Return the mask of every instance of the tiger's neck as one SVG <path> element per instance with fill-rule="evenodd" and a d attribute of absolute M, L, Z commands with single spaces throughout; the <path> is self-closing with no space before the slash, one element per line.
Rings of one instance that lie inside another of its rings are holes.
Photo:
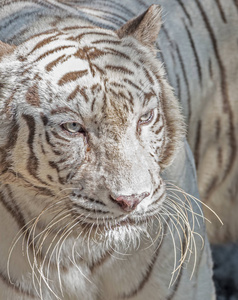
<path fill-rule="evenodd" d="M 1 185 L 0 194 L 0 232 L 1 240 L 6 241 L 0 248 L 0 261 L 1 269 L 7 272 L 0 276 L 4 276 L 5 282 L 9 282 L 9 277 L 14 285 L 32 297 L 36 297 L 36 290 L 41 290 L 44 299 L 51 299 L 51 293 L 47 286 L 48 278 L 52 279 L 51 288 L 57 295 L 62 288 L 64 291 L 64 299 L 74 299 L 70 294 L 72 289 L 76 289 L 76 294 L 84 299 L 86 294 L 89 295 L 87 299 L 95 299 L 97 292 L 96 285 L 92 286 L 92 282 L 96 283 L 99 279 L 99 275 L 104 272 L 104 279 L 108 277 L 107 272 L 123 264 L 122 269 L 125 269 L 124 277 L 128 272 L 129 261 L 133 259 L 133 264 L 137 263 L 142 266 L 147 265 L 147 257 L 154 257 L 162 240 L 158 239 L 153 245 L 152 240 L 156 238 L 152 236 L 152 231 L 156 236 L 159 229 L 155 230 L 154 226 L 159 227 L 156 222 L 142 239 L 138 236 L 133 239 L 133 235 L 139 234 L 136 230 L 131 229 L 123 234 L 122 230 L 114 233 L 109 232 L 100 237 L 100 228 L 97 228 L 98 236 L 91 227 L 85 228 L 84 235 L 80 235 L 80 230 L 73 234 L 72 232 L 75 224 L 71 221 L 64 223 L 64 227 L 60 228 L 54 226 L 58 219 L 64 216 L 61 210 L 54 214 L 40 220 L 38 212 L 35 217 L 30 214 L 28 209 L 32 202 L 39 203 L 39 207 L 44 213 L 44 209 L 40 208 L 42 203 L 47 202 L 47 197 L 44 198 L 33 191 L 28 190 L 28 194 L 24 189 L 11 185 Z M 35 278 L 29 281 L 29 274 L 33 274 Z M 15 224 L 7 223 L 13 219 Z M 44 280 L 41 279 L 40 274 L 45 278 Z M 43 224 L 48 220 L 48 225 Z M 40 287 L 38 280 L 42 282 Z M 76 281 L 77 287 L 73 286 Z M 7 260 L 9 262 L 7 267 L 6 265 Z M 72 281 L 72 276 L 76 277 Z M 35 281 L 36 288 L 33 286 Z M 89 289 L 91 294 L 88 293 Z"/>
<path fill-rule="evenodd" d="M 73 217 L 65 207 L 61 206 L 61 197 L 58 201 L 55 196 L 49 196 L 43 195 L 33 189 L 26 188 L 15 185 L 7 184 L 0 184 L 0 219 L 3 238 L 6 242 L 0 250 L 5 252 L 1 253 L 1 257 L 8 256 L 8 251 L 15 242 L 17 242 L 13 252 L 20 253 L 28 251 L 30 256 L 37 254 L 37 258 L 42 259 L 50 258 L 52 262 L 56 263 L 57 257 L 53 252 L 60 247 L 60 256 L 67 258 L 72 255 L 72 250 L 77 249 L 78 262 L 86 260 L 89 265 L 93 264 L 101 257 L 111 252 L 112 248 L 119 252 L 125 252 L 125 241 L 127 244 L 126 255 L 131 255 L 140 250 L 147 247 L 151 244 L 151 239 L 158 238 L 158 232 L 162 229 L 156 218 L 148 225 L 147 223 L 140 225 L 140 231 L 131 225 L 112 228 L 105 228 L 91 224 L 83 224 Z M 14 226 L 8 226 L 8 219 L 14 219 Z M 22 246 L 19 240 L 23 242 Z M 33 249 L 35 253 L 31 253 Z"/>

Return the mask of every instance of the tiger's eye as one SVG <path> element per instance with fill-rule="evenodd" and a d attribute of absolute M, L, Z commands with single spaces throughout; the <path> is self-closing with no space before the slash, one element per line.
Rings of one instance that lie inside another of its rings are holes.
<path fill-rule="evenodd" d="M 142 125 L 150 123 L 153 119 L 154 114 L 154 110 L 152 110 L 147 113 L 141 116 L 139 120 L 139 124 Z"/>
<path fill-rule="evenodd" d="M 63 129 L 64 129 L 70 133 L 74 134 L 82 132 L 84 132 L 83 127 L 81 126 L 82 125 L 76 122 L 70 122 L 62 124 Z"/>

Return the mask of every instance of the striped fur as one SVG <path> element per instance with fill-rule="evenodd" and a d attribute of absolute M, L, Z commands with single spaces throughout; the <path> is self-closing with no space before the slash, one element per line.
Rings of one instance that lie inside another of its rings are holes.
<path fill-rule="evenodd" d="M 189 147 L 183 140 L 184 128 L 180 109 L 169 82 L 180 100 L 183 114 L 188 127 L 188 140 L 193 151 L 197 169 L 199 190 L 202 198 L 226 220 L 230 204 L 237 205 L 234 183 L 237 177 L 236 136 L 237 124 L 235 112 L 237 108 L 235 77 L 237 73 L 235 27 L 237 20 L 237 5 L 235 1 L 195 0 L 185 4 L 183 0 L 156 1 L 166 12 L 165 23 L 161 24 L 159 6 L 154 5 L 147 9 L 152 2 L 140 0 L 108 1 L 3 0 L 0 5 L 0 118 L 1 122 L 0 133 L 0 207 L 1 239 L 5 243 L 0 248 L 0 299 L 83 299 L 87 300 L 146 299 L 156 300 L 215 299 L 211 275 L 211 260 L 200 206 L 193 196 L 189 198 L 176 184 L 192 195 L 197 196 L 195 171 Z M 213 242 L 236 238 L 236 218 L 222 229 L 209 226 L 209 236 Z M 69 133 L 68 124 L 80 127 L 76 133 Z M 129 204 L 126 208 L 121 199 L 126 196 Z M 155 42 L 161 50 L 156 58 Z M 207 218 L 215 218 L 206 208 Z"/>

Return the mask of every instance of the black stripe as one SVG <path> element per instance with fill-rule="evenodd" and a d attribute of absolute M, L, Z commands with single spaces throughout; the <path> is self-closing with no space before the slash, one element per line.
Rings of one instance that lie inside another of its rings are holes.
<path fill-rule="evenodd" d="M 148 79 L 152 86 L 153 84 L 154 86 L 154 81 L 149 71 L 150 70 L 148 70 L 144 67 L 143 66 L 143 71 L 145 75 L 146 79 Z M 147 85 L 147 82 L 146 83 Z"/>
<path fill-rule="evenodd" d="M 193 24 L 192 19 L 185 6 L 182 1 L 183 0 L 176 0 L 182 9 L 184 13 L 188 19 L 190 23 L 191 27 Z"/>
<path fill-rule="evenodd" d="M 170 45 L 170 49 L 171 48 L 170 50 L 169 48 L 171 56 L 174 64 L 176 63 L 176 62 L 173 50 L 174 46 L 173 48 L 173 43 L 170 38 L 167 31 L 163 25 L 162 25 L 161 29 L 164 33 L 166 38 L 168 41 Z M 161 58 L 162 62 L 165 62 L 164 55 L 163 57 L 162 51 L 160 51 L 156 54 L 159 55 L 157 56 Z M 157 48 L 160 49 L 159 45 L 160 44 L 156 43 Z M 166 52 L 168 52 L 168 50 L 166 47 Z"/>
<path fill-rule="evenodd" d="M 187 90 L 187 95 L 188 111 L 188 121 L 190 120 L 191 114 L 191 98 L 189 84 L 186 72 L 184 63 L 178 46 L 176 43 L 176 51 L 178 56 L 182 71 L 185 83 Z"/>
<path fill-rule="evenodd" d="M 38 186 L 34 187 L 36 190 L 40 192 L 40 195 L 50 196 L 51 197 L 55 197 L 55 196 L 54 192 L 53 194 L 51 190 L 43 187 L 36 187 Z"/>
<path fill-rule="evenodd" d="M 95 31 L 97 29 L 94 29 L 94 31 L 91 31 L 83 32 L 74 37 L 69 37 L 68 40 L 72 40 L 75 41 L 80 42 L 80 41 L 84 36 L 93 35 L 98 35 L 104 37 L 102 36 L 109 37 L 115 39 L 116 39 L 116 36 L 111 33 L 107 32 Z"/>
<path fill-rule="evenodd" d="M 187 90 L 187 94 L 188 100 L 187 98 L 188 108 L 188 120 L 190 119 L 191 115 L 191 99 L 189 85 L 188 79 L 186 73 L 185 67 L 178 45 L 174 42 L 176 41 L 172 41 L 169 35 L 167 30 L 163 24 L 162 27 L 161 27 L 165 34 L 165 35 L 169 42 L 173 49 L 174 47 L 178 56 L 180 65 L 181 65 L 182 72 L 184 79 Z M 175 60 L 173 57 L 173 61 L 175 62 Z M 173 53 L 172 50 L 171 53 Z"/>
<path fill-rule="evenodd" d="M 92 102 L 91 106 L 91 110 L 93 113 L 95 103 L 96 101 L 96 97 L 95 97 Z"/>
<path fill-rule="evenodd" d="M 236 6 L 238 12 L 238 0 L 233 0 L 234 5 Z"/>
<path fill-rule="evenodd" d="M 197 125 L 196 135 L 194 149 L 194 157 L 196 168 L 197 169 L 198 169 L 199 163 L 200 146 L 201 138 L 201 129 L 202 125 L 201 120 L 198 120 Z"/>
<path fill-rule="evenodd" d="M 49 161 L 48 163 L 51 168 L 56 170 L 58 178 L 59 183 L 63 185 L 65 184 L 65 178 L 60 177 L 60 171 L 61 171 L 59 167 L 56 162 L 52 161 Z"/>
<path fill-rule="evenodd" d="M 198 73 L 199 81 L 201 87 L 202 83 L 202 75 L 201 66 L 198 55 L 196 48 L 195 43 L 192 37 L 192 35 L 190 31 L 185 23 L 186 22 L 183 22 L 188 35 L 188 36 L 191 46 L 195 59 L 197 69 Z"/>
<path fill-rule="evenodd" d="M 47 116 L 43 114 L 41 114 L 41 118 L 44 125 L 45 127 L 47 125 L 49 121 Z"/>
<path fill-rule="evenodd" d="M 67 145 L 70 141 L 70 139 L 67 139 L 63 137 L 56 132 L 55 131 L 51 131 L 51 133 L 56 139 L 61 140 L 67 143 Z M 46 132 L 46 136 L 47 142 L 49 145 L 52 145 L 52 147 L 55 147 L 55 144 L 50 143 L 50 140 L 48 132 Z M 62 143 L 59 144 L 63 145 Z"/>
<path fill-rule="evenodd" d="M 93 273 L 100 267 L 103 266 L 110 257 L 112 257 L 113 251 L 114 250 L 110 250 L 106 252 L 100 257 L 101 258 L 97 260 L 92 263 L 89 267 L 89 268 L 92 274 Z"/>
<path fill-rule="evenodd" d="M 210 77 L 212 80 L 213 76 L 213 72 L 212 61 L 210 57 L 209 60 L 209 67 L 208 65 Z"/>
<path fill-rule="evenodd" d="M 227 23 L 226 17 L 222 6 L 220 2 L 220 0 L 215 0 L 215 2 L 217 6 L 221 17 L 224 23 Z"/>
<path fill-rule="evenodd" d="M 90 43 L 95 44 L 99 44 L 104 43 L 102 44 L 107 44 L 112 45 L 110 44 L 120 45 L 121 43 L 121 41 L 119 40 L 111 40 L 101 39 L 99 40 L 93 41 Z"/>
<path fill-rule="evenodd" d="M 166 191 L 162 191 L 164 192 L 159 196 L 160 197 L 149 205 L 147 213 L 148 213 L 152 211 L 151 208 L 155 209 L 157 208 L 157 204 L 165 197 L 166 193 Z M 156 190 L 155 192 L 152 194 L 155 194 Z M 158 187 L 157 188 L 158 190 Z"/>
<path fill-rule="evenodd" d="M 41 32 L 29 37 L 29 38 L 25 40 L 28 41 L 29 41 L 36 38 L 37 37 L 43 36 L 44 35 L 48 35 L 53 33 L 58 32 L 58 30 L 54 28 L 55 29 L 51 29 Z"/>
<path fill-rule="evenodd" d="M 209 21 L 209 19 L 204 10 L 199 0 L 195 0 L 196 3 L 198 7 L 204 22 L 210 38 L 215 55 L 219 68 L 221 76 L 221 88 L 223 99 L 223 108 L 226 113 L 230 108 L 228 94 L 226 78 L 226 71 L 222 62 L 216 38 L 211 25 Z"/>
<path fill-rule="evenodd" d="M 103 206 L 105 206 L 107 205 L 102 202 L 98 200 L 96 200 L 92 198 L 86 197 L 88 196 L 86 196 L 81 197 L 85 200 L 86 198 L 87 201 L 91 201 L 90 202 L 99 204 Z"/>
<path fill-rule="evenodd" d="M 181 92 L 180 79 L 177 73 L 176 75 L 177 89 L 177 97 L 179 101 L 180 103 L 181 101 Z"/>
<path fill-rule="evenodd" d="M 23 35 L 30 31 L 31 27 L 23 27 L 22 29 L 17 32 L 13 35 L 11 37 L 11 45 L 12 43 L 16 45 L 16 39 L 20 37 L 18 36 L 25 36 Z M 18 57 L 21 58 L 22 60 L 22 57 Z M 19 60 L 21 61 L 20 58 Z M 24 61 L 24 58 L 23 59 Z"/>
<path fill-rule="evenodd" d="M 35 128 L 35 121 L 33 117 L 29 115 L 23 115 L 23 117 L 25 120 L 27 124 L 29 131 L 29 133 L 27 143 L 29 147 L 30 151 L 30 154 L 27 165 L 27 170 L 28 168 L 29 173 L 35 177 L 37 177 L 36 172 L 37 174 L 38 167 L 39 165 L 38 160 L 34 153 L 34 149 L 33 144 L 34 144 Z"/>
<path fill-rule="evenodd" d="M 69 55 L 66 59 L 66 55 L 64 54 L 60 56 L 46 65 L 45 68 L 46 71 L 49 72 L 60 64 L 61 64 L 69 59 Z"/>
<path fill-rule="evenodd" d="M 167 300 L 172 300 L 175 296 L 180 284 L 183 273 L 183 267 L 182 267 L 178 270 L 179 274 L 178 277 L 176 281 L 172 292 L 166 299 Z M 184 254 L 184 252 L 186 245 L 186 238 L 188 231 L 187 227 L 186 226 L 185 233 L 183 236 L 183 240 L 182 247 L 181 252 L 182 250 L 182 254 L 181 258 Z"/>
<path fill-rule="evenodd" d="M 127 22 L 127 19 L 121 15 L 111 11 L 110 12 L 106 9 L 105 11 L 105 5 L 103 6 L 104 10 L 100 8 L 100 9 L 95 8 L 95 6 L 82 6 L 81 4 L 80 8 L 87 8 L 87 9 L 101 13 L 105 13 L 102 15 L 106 16 L 104 17 L 98 15 L 95 17 L 100 18 L 107 20 L 115 20 L 114 24 L 121 25 L 125 22 Z M 114 16 L 112 17 L 108 17 L 108 15 L 110 16 Z M 90 12 L 87 13 L 90 14 Z M 95 16 L 94 13 L 93 16 Z M 120 19 L 121 21 L 118 20 Z M 88 2 L 87 3 L 88 5 Z"/>
<path fill-rule="evenodd" d="M 108 51 L 104 53 L 108 54 L 115 55 L 123 58 L 127 60 L 130 60 L 131 62 L 131 58 L 129 56 L 122 52 L 115 49 L 109 47 L 105 47 L 105 50 L 109 50 Z"/>
<path fill-rule="evenodd" d="M 18 24 L 20 23 L 19 20 L 21 21 L 26 18 L 28 18 L 28 24 L 29 22 L 30 24 L 29 19 L 31 20 L 33 17 L 33 13 L 28 11 L 28 12 L 23 13 L 19 14 L 19 12 L 14 13 L 16 14 L 11 14 L 11 16 L 7 18 L 7 20 L 4 25 L 5 26 L 0 26 L 0 31 L 1 31 L 5 32 L 3 31 L 7 30 L 7 27 L 12 25 L 14 23 Z M 3 5 L 6 6 L 6 4 Z M 4 41 L 7 42 L 7 40 Z M 35 18 L 37 17 L 36 15 Z"/>
<path fill-rule="evenodd" d="M 147 4 L 142 0 L 137 0 L 137 2 L 144 8 L 142 9 L 146 9 L 147 8 L 148 10 L 148 4 Z"/>
<path fill-rule="evenodd" d="M 22 116 L 25 121 L 26 121 L 29 131 L 29 133 L 27 143 L 29 147 L 30 153 L 27 163 L 27 169 L 30 175 L 31 175 L 40 182 L 40 183 L 48 186 L 48 183 L 45 182 L 41 180 L 37 174 L 37 173 L 39 166 L 39 161 L 34 152 L 34 144 L 35 130 L 36 124 L 35 126 L 35 121 L 33 117 L 29 115 L 23 114 Z"/>
<path fill-rule="evenodd" d="M 63 46 L 60 46 L 46 52 L 42 54 L 38 57 L 36 58 L 34 62 L 37 62 L 43 59 L 51 54 L 53 54 L 57 52 L 61 51 L 65 49 L 71 48 L 75 48 L 75 46 L 71 45 L 67 45 Z"/>
<path fill-rule="evenodd" d="M 127 83 L 135 88 L 140 91 L 142 91 L 141 87 L 140 87 L 130 80 L 126 78 L 123 80 L 123 81 Z"/>
<path fill-rule="evenodd" d="M 207 183 L 205 191 L 203 194 L 204 194 L 203 201 L 206 202 L 207 202 L 212 194 L 216 189 L 218 182 L 218 175 L 214 175 L 211 179 L 210 178 L 208 182 L 208 178 L 206 181 Z"/>
<path fill-rule="evenodd" d="M 0 272 L 0 278 L 5 285 L 6 285 L 10 288 L 14 290 L 14 293 L 17 293 L 21 298 L 21 300 L 23 296 L 26 297 L 26 296 L 32 298 L 32 299 L 36 299 L 33 293 L 31 293 L 27 290 L 28 291 L 24 291 L 19 285 L 20 284 L 15 284 L 10 282 L 6 275 L 3 274 L 1 270 Z"/>
<path fill-rule="evenodd" d="M 0 147 L 1 159 L 0 165 L 0 169 L 1 171 L 0 176 L 9 171 L 9 170 L 11 166 L 11 162 L 9 158 L 9 154 L 11 154 L 11 150 L 15 147 L 17 140 L 19 129 L 19 127 L 14 118 L 12 121 L 12 125 L 8 134 L 8 139 L 7 143 L 4 147 Z"/>
<path fill-rule="evenodd" d="M 19 172 L 15 173 L 14 172 L 10 170 L 9 173 L 13 175 L 16 178 L 17 182 L 21 183 L 21 181 L 25 182 L 23 184 L 27 183 L 29 189 L 36 191 L 38 191 L 42 194 L 41 195 L 51 196 L 53 197 L 55 196 L 51 191 L 50 189 L 43 187 L 32 185 L 33 184 L 29 181 L 20 173 Z"/>
<path fill-rule="evenodd" d="M 108 69 L 112 71 L 121 73 L 129 75 L 134 75 L 134 72 L 128 68 L 126 67 L 115 65 L 107 65 L 106 64 L 105 69 Z"/>
<path fill-rule="evenodd" d="M 43 38 L 43 40 L 40 40 L 28 54 L 29 55 L 30 55 L 41 48 L 49 44 L 53 41 L 55 41 L 58 36 L 62 35 L 57 29 L 56 34 Z"/>
<path fill-rule="evenodd" d="M 110 1 L 111 0 L 107 0 L 107 7 L 110 7 L 117 11 L 120 11 L 124 14 L 122 15 L 128 15 L 129 13 L 131 18 L 134 17 L 134 13 L 128 7 L 128 6 L 126 7 L 119 3 L 115 3 L 114 0 Z M 105 8 L 105 1 L 98 1 L 100 0 L 93 1 L 91 0 L 90 4 L 93 6 L 96 4 L 98 7 L 102 7 Z M 88 0 L 86 1 L 80 1 L 80 3 L 82 3 L 89 4 Z"/>
<path fill-rule="evenodd" d="M 164 127 L 164 124 L 160 126 L 155 132 L 156 135 L 158 135 Z"/>
<path fill-rule="evenodd" d="M 56 145 L 65 146 L 65 144 L 57 142 L 56 144 L 51 143 L 49 135 L 47 131 L 45 133 L 45 139 L 47 143 L 51 148 L 52 151 L 58 156 L 58 155 L 62 155 L 62 152 L 60 151 L 58 151 L 54 149 L 56 146 Z"/>
<path fill-rule="evenodd" d="M 108 7 L 110 7 L 110 5 L 108 3 L 112 3 L 111 4 L 111 7 L 114 7 L 118 12 L 118 10 L 122 11 L 123 15 L 130 14 L 131 17 L 134 17 L 134 12 L 131 10 L 130 10 L 128 6 L 123 6 L 122 3 L 124 2 L 120 3 L 115 3 L 114 0 L 107 0 L 107 6 Z M 98 4 L 100 1 L 102 4 L 102 6 L 105 6 L 105 1 L 101 1 L 95 0 L 97 1 L 93 1 Z"/>
<path fill-rule="evenodd" d="M 216 122 L 215 123 L 215 131 L 216 133 L 215 134 L 216 140 L 219 140 L 221 132 L 221 123 L 220 118 L 217 118 Z"/>
<path fill-rule="evenodd" d="M 111 212 L 107 211 L 103 211 L 99 209 L 94 208 L 96 207 L 92 208 L 83 206 L 77 203 L 73 203 L 73 208 L 79 209 L 84 211 L 91 212 L 98 214 L 108 214 L 107 215 Z M 98 217 L 98 216 L 97 214 L 97 219 Z"/>
<path fill-rule="evenodd" d="M 9 188 L 8 193 L 8 199 L 7 199 L 2 191 L 0 191 L 0 201 L 8 212 L 10 213 L 13 218 L 17 223 L 19 227 L 19 229 L 23 229 L 25 226 L 25 221 L 24 217 L 21 212 L 13 197 L 11 192 Z"/>
<path fill-rule="evenodd" d="M 138 283 L 137 288 L 134 289 L 134 290 L 127 294 L 124 294 L 121 298 L 123 299 L 135 297 L 145 286 L 149 280 L 152 274 L 153 269 L 158 257 L 164 241 L 164 236 L 166 235 L 167 229 L 168 227 L 166 226 L 162 239 L 162 242 L 160 239 L 159 241 L 155 249 L 157 249 L 156 250 L 150 262 L 147 267 L 147 269 L 141 281 Z"/>
<path fill-rule="evenodd" d="M 117 28 L 118 27 L 123 25 L 127 20 L 123 18 L 120 15 L 119 17 L 124 20 L 122 21 L 117 21 L 119 20 L 115 17 L 109 17 L 110 15 L 110 14 L 104 17 L 99 15 L 97 15 L 98 20 L 99 19 L 100 19 L 104 20 L 108 22 L 109 20 L 112 23 L 111 26 L 107 25 L 107 29 L 109 29 L 113 31 L 115 31 Z M 86 14 L 93 16 L 91 17 L 95 18 L 95 14 L 91 14 L 89 12 Z M 102 24 L 102 26 L 98 26 L 102 28 L 105 27 L 105 24 Z"/>
<path fill-rule="evenodd" d="M 222 180 L 226 180 L 225 179 L 234 165 L 234 162 L 236 158 L 237 154 L 236 136 L 234 126 L 233 116 L 233 112 L 231 106 L 229 102 L 228 90 L 226 72 L 225 68 L 221 59 L 220 53 L 219 52 L 216 38 L 211 25 L 207 16 L 199 0 L 195 0 L 196 3 L 201 13 L 203 20 L 205 24 L 212 43 L 213 48 L 218 65 L 219 66 L 221 82 L 220 82 L 223 101 L 223 109 L 224 113 L 227 113 L 229 117 L 229 130 L 227 134 L 229 139 L 230 153 L 229 157 L 229 161 L 225 169 Z"/>
<path fill-rule="evenodd" d="M 181 280 L 183 272 L 183 268 L 182 268 L 178 271 L 180 272 L 174 286 L 173 291 L 166 299 L 167 300 L 172 300 L 176 295 L 176 293 L 179 287 Z"/>

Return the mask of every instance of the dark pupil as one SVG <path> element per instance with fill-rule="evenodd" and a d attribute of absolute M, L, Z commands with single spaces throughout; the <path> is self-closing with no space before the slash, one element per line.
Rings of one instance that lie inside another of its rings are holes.
<path fill-rule="evenodd" d="M 75 127 L 77 126 L 77 123 L 72 123 L 72 126 Z"/>

